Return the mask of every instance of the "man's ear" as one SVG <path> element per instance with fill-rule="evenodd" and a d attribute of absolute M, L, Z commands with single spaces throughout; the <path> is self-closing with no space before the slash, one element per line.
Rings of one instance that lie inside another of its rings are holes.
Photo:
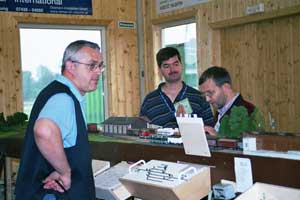
<path fill-rule="evenodd" d="M 227 91 L 232 89 L 230 84 L 228 83 L 224 83 L 222 86 L 223 90 L 226 90 Z"/>
<path fill-rule="evenodd" d="M 70 71 L 68 72 L 74 71 L 72 70 L 76 67 L 75 66 L 74 62 L 73 62 L 69 60 L 67 62 L 66 60 L 65 66 L 66 70 Z"/>
<path fill-rule="evenodd" d="M 73 64 L 73 62 L 69 60 L 65 62 L 65 68 L 69 70 L 72 66 Z"/>
<path fill-rule="evenodd" d="M 65 72 L 70 75 L 73 75 L 74 73 L 75 66 L 74 62 L 73 62 L 69 60 L 65 62 Z"/>

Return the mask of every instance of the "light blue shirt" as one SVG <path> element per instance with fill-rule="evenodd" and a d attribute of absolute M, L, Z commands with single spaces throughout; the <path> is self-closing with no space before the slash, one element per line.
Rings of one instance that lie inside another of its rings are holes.
<path fill-rule="evenodd" d="M 45 118 L 49 119 L 56 123 L 56 124 L 60 129 L 62 137 L 63 144 L 65 148 L 74 146 L 76 144 L 77 132 L 77 127 L 75 109 L 74 102 L 72 98 L 68 94 L 64 93 L 60 93 L 51 97 L 47 102 L 39 114 L 38 119 Z M 84 98 L 70 80 L 61 75 L 60 75 L 55 79 L 68 87 L 75 96 L 79 102 L 84 117 L 85 123 L 86 121 L 85 113 L 84 111 L 86 102 Z"/>

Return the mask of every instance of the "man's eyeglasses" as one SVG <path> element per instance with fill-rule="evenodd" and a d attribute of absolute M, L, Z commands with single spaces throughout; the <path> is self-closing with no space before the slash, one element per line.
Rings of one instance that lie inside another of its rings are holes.
<path fill-rule="evenodd" d="M 213 91 L 209 91 L 202 93 L 202 95 L 205 99 L 205 97 L 209 97 L 210 98 L 214 96 L 216 92 L 214 89 Z"/>
<path fill-rule="evenodd" d="M 77 61 L 71 60 L 71 62 L 80 64 L 88 66 L 89 70 L 93 72 L 94 70 L 95 72 L 98 67 L 101 71 L 102 73 L 105 69 L 104 63 L 103 60 L 100 64 L 92 63 L 88 64 L 90 63 L 85 63 Z"/>

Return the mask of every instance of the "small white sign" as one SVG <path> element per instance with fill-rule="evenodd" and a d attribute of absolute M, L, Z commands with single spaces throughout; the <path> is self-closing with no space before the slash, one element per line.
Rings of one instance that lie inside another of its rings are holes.
<path fill-rule="evenodd" d="M 256 138 L 252 138 L 248 137 L 250 138 L 243 138 L 243 151 L 255 151 L 257 150 L 256 145 Z"/>
<path fill-rule="evenodd" d="M 212 0 L 156 0 L 156 6 L 157 14 L 159 14 L 167 12 L 176 10 L 187 7 L 202 3 L 205 3 L 210 1 Z"/>
<path fill-rule="evenodd" d="M 129 21 L 118 21 L 118 27 L 121 28 L 131 29 L 135 29 L 136 25 L 135 26 L 135 22 Z"/>
<path fill-rule="evenodd" d="M 250 159 L 246 158 L 236 158 L 238 157 L 234 158 L 234 165 L 236 181 L 236 188 L 237 192 L 244 192 L 248 189 L 253 185 L 253 181 L 252 172 L 251 163 Z"/>
<path fill-rule="evenodd" d="M 186 154 L 191 155 L 193 155 L 211 157 L 211 155 L 206 136 L 204 128 L 203 118 L 191 117 L 176 117 L 177 122 L 178 124 L 182 139 L 184 148 Z"/>

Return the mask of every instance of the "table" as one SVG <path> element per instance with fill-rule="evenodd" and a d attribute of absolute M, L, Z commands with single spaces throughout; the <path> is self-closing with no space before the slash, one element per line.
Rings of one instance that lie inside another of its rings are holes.
<path fill-rule="evenodd" d="M 137 161 L 141 159 L 148 161 L 152 159 L 170 161 L 174 162 L 179 161 L 188 162 L 212 166 L 211 171 L 211 180 L 212 184 L 220 183 L 220 179 L 235 180 L 234 169 L 234 157 L 248 158 L 251 160 L 253 177 L 254 182 L 261 182 L 290 187 L 300 188 L 300 177 L 299 173 L 300 167 L 300 161 L 298 160 L 245 155 L 240 151 L 230 150 L 212 151 L 212 157 L 206 157 L 186 155 L 182 146 L 170 145 L 164 145 L 152 144 L 145 142 L 114 140 L 96 141 L 92 138 L 90 142 L 92 157 L 94 159 L 110 161 L 113 164 L 123 161 Z M 0 152 L 7 158 L 11 157 L 18 158 L 20 157 L 22 144 L 22 137 L 7 137 L 5 138 L 0 138 Z M 93 136 L 93 138 L 101 137 L 103 136 Z"/>

